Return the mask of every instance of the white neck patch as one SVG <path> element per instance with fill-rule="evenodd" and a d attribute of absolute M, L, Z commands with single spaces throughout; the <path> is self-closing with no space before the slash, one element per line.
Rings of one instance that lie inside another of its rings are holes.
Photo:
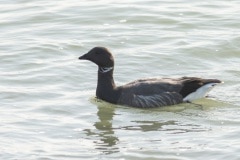
<path fill-rule="evenodd" d="M 112 70 L 114 68 L 112 67 L 100 67 L 99 70 L 101 73 L 106 73 Z"/>

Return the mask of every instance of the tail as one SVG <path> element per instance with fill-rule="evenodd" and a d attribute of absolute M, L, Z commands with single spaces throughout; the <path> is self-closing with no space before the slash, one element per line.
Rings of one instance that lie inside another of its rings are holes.
<path fill-rule="evenodd" d="M 184 99 L 188 99 L 186 98 L 191 94 L 196 92 L 199 95 L 195 95 L 194 97 L 197 97 L 193 99 L 201 98 L 201 96 L 205 96 L 207 92 L 209 92 L 216 84 L 223 83 L 223 82 L 217 79 L 205 79 L 193 77 L 183 77 L 179 80 L 182 82 L 182 88 L 180 92 Z M 197 92 L 195 91 L 199 91 Z"/>

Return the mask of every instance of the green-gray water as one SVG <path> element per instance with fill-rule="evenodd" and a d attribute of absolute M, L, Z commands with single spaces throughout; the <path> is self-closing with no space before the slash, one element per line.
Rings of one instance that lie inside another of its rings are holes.
<path fill-rule="evenodd" d="M 240 112 L 239 108 L 240 104 L 240 7 L 240 1 L 234 0 L 191 1 L 187 0 L 178 1 L 136 0 L 129 1 L 123 0 L 119 2 L 111 0 L 41 0 L 37 1 L 25 0 L 0 0 L 0 57 L 1 61 L 0 74 L 0 123 L 0 159 L 35 160 L 83 159 L 160 160 L 200 160 L 204 159 L 213 160 L 239 160 L 240 144 Z M 85 53 L 95 46 L 106 46 L 113 52 L 116 64 L 114 77 L 118 85 L 126 83 L 139 78 L 150 77 L 169 77 L 196 76 L 206 78 L 216 78 L 225 82 L 210 92 L 210 98 L 197 101 L 201 106 L 187 104 L 146 110 L 113 105 L 94 99 L 97 77 L 97 67 L 92 63 L 78 60 L 79 56 Z"/>

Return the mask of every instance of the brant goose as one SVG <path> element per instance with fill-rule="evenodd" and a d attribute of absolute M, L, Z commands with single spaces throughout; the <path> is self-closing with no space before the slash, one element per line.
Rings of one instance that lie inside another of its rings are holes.
<path fill-rule="evenodd" d="M 114 66 L 114 59 L 112 55 L 108 49 L 103 47 L 95 47 L 85 54 L 78 58 L 84 60 L 88 60 L 94 63 L 98 66 L 98 79 L 96 93 L 97 98 L 104 100 L 111 103 L 141 108 L 150 108 L 164 106 L 173 105 L 178 104 L 184 102 L 188 102 L 205 97 L 208 92 L 217 84 L 222 82 L 216 79 L 204 79 L 193 77 L 171 78 L 156 78 L 140 79 L 127 84 L 122 86 L 116 86 L 114 82 L 113 74 Z"/>

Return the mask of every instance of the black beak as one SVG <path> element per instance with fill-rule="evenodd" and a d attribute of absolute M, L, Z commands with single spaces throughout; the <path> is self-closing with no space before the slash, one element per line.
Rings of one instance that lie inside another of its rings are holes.
<path fill-rule="evenodd" d="M 81 56 L 78 58 L 81 60 L 88 60 L 88 58 L 87 54 L 85 54 Z"/>

